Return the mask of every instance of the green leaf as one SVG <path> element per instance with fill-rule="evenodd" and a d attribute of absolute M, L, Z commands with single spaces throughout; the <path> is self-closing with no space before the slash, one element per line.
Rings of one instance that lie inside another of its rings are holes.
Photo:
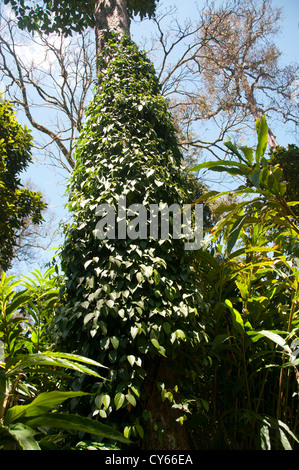
<path fill-rule="evenodd" d="M 7 410 L 4 420 L 4 424 L 6 425 L 18 420 L 19 421 L 24 418 L 34 416 L 42 412 L 46 412 L 58 406 L 66 400 L 74 397 L 90 395 L 90 394 L 82 392 L 69 392 L 54 391 L 50 392 L 45 392 L 38 395 L 30 404 L 26 405 L 17 405 L 12 407 Z"/>
<path fill-rule="evenodd" d="M 107 367 L 100 363 L 94 360 L 80 355 L 68 353 L 56 352 L 46 351 L 42 353 L 43 355 L 51 357 L 64 358 L 71 360 L 80 362 L 102 368 L 107 369 Z"/>
<path fill-rule="evenodd" d="M 253 149 L 247 146 L 239 146 L 240 150 L 242 151 L 245 156 L 247 160 L 246 164 L 247 163 L 250 167 L 252 165 L 253 161 Z"/>
<path fill-rule="evenodd" d="M 114 336 L 114 337 L 111 338 L 111 342 L 113 347 L 115 350 L 118 349 L 119 344 L 119 340 L 118 338 Z"/>
<path fill-rule="evenodd" d="M 122 393 L 120 392 L 115 395 L 114 402 L 116 406 L 116 410 L 120 409 L 124 403 L 125 399 L 125 395 Z"/>
<path fill-rule="evenodd" d="M 247 218 L 247 214 L 237 218 L 232 227 L 228 232 L 227 235 L 228 240 L 227 243 L 227 253 L 231 253 L 238 239 L 243 226 L 245 223 Z"/>
<path fill-rule="evenodd" d="M 9 426 L 8 431 L 10 435 L 14 438 L 23 450 L 40 450 L 40 447 L 38 443 L 34 438 L 36 431 L 35 431 L 29 427 L 21 423 L 17 423 Z"/>
<path fill-rule="evenodd" d="M 147 278 L 151 277 L 153 273 L 153 268 L 150 266 L 141 265 L 141 269 L 144 276 Z"/>
<path fill-rule="evenodd" d="M 134 426 L 136 430 L 141 438 L 142 440 L 144 437 L 144 432 L 143 427 L 139 424 L 138 423 Z"/>
<path fill-rule="evenodd" d="M 233 167 L 234 167 L 237 174 L 239 174 L 243 175 L 247 173 L 248 169 L 245 165 L 234 161 L 219 160 L 217 161 L 210 161 L 199 164 L 192 168 L 190 171 L 197 171 L 204 168 L 209 169 L 213 171 L 228 171 L 229 167 Z"/>
<path fill-rule="evenodd" d="M 251 331 L 247 333 L 251 335 L 252 335 L 256 341 L 262 337 L 266 337 L 272 341 L 276 344 L 280 346 L 285 350 L 291 355 L 292 355 L 292 351 L 289 347 L 286 342 L 281 336 L 276 333 L 272 331 L 264 330 L 260 330 L 262 331 Z"/>
<path fill-rule="evenodd" d="M 134 355 L 131 355 L 127 356 L 127 359 L 131 366 L 133 367 L 134 364 L 136 359 Z"/>
<path fill-rule="evenodd" d="M 238 149 L 229 139 L 228 141 L 224 142 L 224 145 L 228 148 L 242 161 L 246 164 L 248 163 L 243 159 L 243 158 Z"/>
<path fill-rule="evenodd" d="M 258 142 L 255 154 L 256 160 L 259 169 L 260 158 L 264 155 L 264 154 L 266 150 L 267 146 L 268 126 L 267 125 L 265 116 L 264 115 L 261 119 L 256 121 L 256 127 L 258 134 Z"/>
<path fill-rule="evenodd" d="M 140 391 L 138 387 L 134 385 L 131 385 L 130 388 L 139 399 L 140 396 Z"/>
<path fill-rule="evenodd" d="M 109 408 L 110 402 L 111 400 L 109 395 L 108 394 L 104 394 L 103 399 L 102 397 L 104 407 L 107 409 Z"/>
<path fill-rule="evenodd" d="M 182 339 L 184 341 L 186 340 L 186 336 L 184 332 L 185 331 L 180 330 L 182 329 L 177 329 L 175 332 L 176 337 Z"/>
<path fill-rule="evenodd" d="M 27 419 L 26 424 L 32 427 L 41 426 L 69 430 L 75 430 L 115 440 L 128 444 L 130 441 L 123 436 L 120 432 L 115 430 L 111 427 L 91 419 L 72 414 L 54 413 L 46 413 Z"/>
<path fill-rule="evenodd" d="M 260 187 L 260 178 L 261 170 L 259 170 L 255 172 L 249 175 L 248 174 L 248 178 L 255 187 L 259 189 Z"/>
<path fill-rule="evenodd" d="M 151 341 L 155 348 L 159 349 L 160 348 L 160 344 L 159 344 L 158 340 L 154 339 L 151 339 Z"/>
<path fill-rule="evenodd" d="M 127 401 L 133 406 L 135 407 L 136 405 L 136 400 L 134 396 L 132 394 L 128 393 L 126 396 Z"/>
<path fill-rule="evenodd" d="M 155 285 L 158 285 L 161 279 L 161 275 L 159 273 L 155 268 L 154 270 L 154 277 Z"/>
<path fill-rule="evenodd" d="M 135 339 L 136 335 L 137 336 L 139 329 L 138 327 L 134 327 L 132 326 L 130 330 L 130 332 L 132 339 Z"/>
<path fill-rule="evenodd" d="M 238 311 L 234 308 L 230 300 L 226 298 L 225 303 L 228 307 L 232 315 L 233 321 L 233 325 L 236 331 L 242 335 L 244 335 L 245 330 L 244 325 L 244 323 L 242 317 Z"/>
<path fill-rule="evenodd" d="M 130 426 L 126 426 L 124 430 L 124 434 L 125 438 L 128 438 L 129 439 L 131 435 L 132 429 L 132 427 Z"/>
<path fill-rule="evenodd" d="M 20 355 L 7 362 L 7 377 L 14 376 L 20 372 L 20 371 L 25 372 L 32 369 L 32 367 L 39 365 L 44 365 L 54 367 L 59 367 L 71 369 L 97 377 L 102 378 L 98 373 L 87 367 L 79 363 L 80 362 L 86 363 L 91 365 L 95 365 L 98 367 L 104 367 L 104 366 L 92 360 L 83 357 L 65 353 L 57 353 L 45 352 L 41 354 L 36 354 Z"/>
<path fill-rule="evenodd" d="M 16 311 L 19 308 L 27 303 L 32 297 L 32 296 L 23 292 L 21 292 L 15 295 L 13 300 L 6 308 L 6 314 L 9 315 Z"/>
<path fill-rule="evenodd" d="M 279 427 L 284 429 L 292 438 L 295 442 L 299 443 L 299 439 L 298 438 L 290 429 L 287 425 L 288 424 L 286 424 L 280 420 L 278 420 L 278 423 Z"/>
<path fill-rule="evenodd" d="M 266 421 L 268 420 L 264 420 L 261 425 L 260 430 L 261 446 L 262 450 L 271 450 L 271 445 L 269 427 L 269 423 Z"/>
<path fill-rule="evenodd" d="M 114 306 L 114 301 L 111 299 L 110 299 L 106 301 L 106 304 L 110 307 L 108 308 L 113 308 Z"/>
<path fill-rule="evenodd" d="M 166 353 L 165 348 L 160 345 L 158 341 L 159 340 L 157 340 L 153 338 L 152 340 L 151 338 L 151 341 L 153 345 L 159 352 L 162 356 L 166 357 Z"/>
<path fill-rule="evenodd" d="M 285 450 L 292 450 L 292 447 L 286 435 L 282 429 L 280 427 L 279 429 L 280 440 L 282 444 L 282 445 Z"/>

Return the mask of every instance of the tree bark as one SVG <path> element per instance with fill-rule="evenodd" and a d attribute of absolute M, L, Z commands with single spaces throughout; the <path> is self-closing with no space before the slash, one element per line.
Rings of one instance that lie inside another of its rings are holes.
<path fill-rule="evenodd" d="M 112 31 L 122 33 L 130 37 L 130 20 L 128 15 L 127 4 L 127 0 L 95 0 L 95 10 L 96 26 L 95 30 L 96 34 L 96 46 L 97 58 L 103 49 L 106 39 L 107 32 Z"/>
<path fill-rule="evenodd" d="M 168 359 L 158 358 L 147 367 L 147 378 L 145 382 L 144 388 L 146 392 L 146 398 L 144 402 L 144 409 L 150 412 L 151 418 L 146 434 L 142 444 L 142 450 L 190 450 L 190 440 L 185 425 L 182 425 L 175 420 L 181 415 L 181 411 L 173 409 L 167 398 L 164 402 L 161 396 L 161 391 L 158 387 L 158 383 L 165 383 L 167 388 L 172 389 L 176 384 L 176 369 L 175 364 L 171 363 Z M 164 431 L 160 433 L 154 428 L 156 426 Z"/>

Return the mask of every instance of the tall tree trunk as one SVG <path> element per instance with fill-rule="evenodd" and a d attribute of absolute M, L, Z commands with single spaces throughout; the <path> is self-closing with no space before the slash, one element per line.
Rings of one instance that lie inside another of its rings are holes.
<path fill-rule="evenodd" d="M 127 0 L 95 0 L 96 36 L 96 46 L 97 58 L 103 49 L 107 34 L 109 30 L 122 33 L 130 37 L 130 21 L 127 9 Z"/>
<path fill-rule="evenodd" d="M 248 105 L 251 112 L 255 119 L 261 119 L 262 115 L 262 114 L 257 105 L 255 97 L 253 92 L 253 88 L 249 85 L 248 81 L 244 74 L 241 74 L 241 78 L 242 86 L 243 90 L 244 90 Z M 268 134 L 267 138 L 269 146 L 270 146 L 271 150 L 275 150 L 278 146 L 278 144 L 275 136 L 270 128 L 268 128 Z"/>
<path fill-rule="evenodd" d="M 147 438 L 143 441 L 142 448 L 145 450 L 158 450 L 162 449 L 173 450 L 186 450 L 190 449 L 189 437 L 185 428 L 175 420 L 180 416 L 180 412 L 173 409 L 168 401 L 163 401 L 161 397 L 161 392 L 157 386 L 159 382 L 167 382 L 170 389 L 174 387 L 176 383 L 175 365 L 168 360 L 159 358 L 148 365 L 146 383 L 144 388 L 146 397 L 144 403 L 144 409 L 150 411 L 151 417 L 149 428 L 147 430 Z M 130 20 L 127 11 L 127 0 L 95 0 L 96 34 L 96 44 L 97 58 L 102 51 L 109 36 L 107 33 L 110 31 L 118 32 L 130 37 Z M 163 429 L 162 436 L 158 434 L 154 427 L 155 423 Z M 97 72 L 100 72 L 97 63 Z"/>
<path fill-rule="evenodd" d="M 144 408 L 150 412 L 151 417 L 145 438 L 142 444 L 142 450 L 190 450 L 191 442 L 185 426 L 176 421 L 181 414 L 181 411 L 173 409 L 167 398 L 163 401 L 161 395 L 161 391 L 158 387 L 159 382 L 167 384 L 167 388 L 172 389 L 176 384 L 178 379 L 176 365 L 167 359 L 161 358 L 156 358 L 147 368 L 147 377 L 145 381 L 144 388 L 146 396 L 144 402 Z M 163 432 L 159 434 L 158 428 L 163 428 Z M 154 426 L 158 427 L 157 431 Z"/>

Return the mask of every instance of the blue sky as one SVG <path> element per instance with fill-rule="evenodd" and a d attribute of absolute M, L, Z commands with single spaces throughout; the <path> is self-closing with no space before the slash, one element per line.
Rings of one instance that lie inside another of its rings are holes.
<path fill-rule="evenodd" d="M 281 35 L 281 39 L 279 42 L 279 46 L 285 55 L 288 62 L 293 61 L 298 61 L 299 57 L 299 0 L 272 0 L 273 7 L 283 8 L 284 11 L 283 16 L 283 31 Z M 178 16 L 180 19 L 189 18 L 193 19 L 196 14 L 196 4 L 200 8 L 206 2 L 198 0 L 197 1 L 191 0 L 161 0 L 160 3 L 163 8 L 168 8 L 174 5 L 176 6 L 178 12 Z M 138 41 L 139 37 L 146 34 L 151 31 L 152 27 L 149 21 L 145 21 L 141 24 L 133 26 L 132 30 L 134 38 L 134 40 Z"/>
<path fill-rule="evenodd" d="M 35 185 L 44 193 L 49 204 L 50 210 L 55 212 L 57 222 L 66 215 L 64 205 L 66 200 L 63 195 L 65 190 L 64 184 L 65 180 L 56 170 L 51 167 L 42 165 L 35 162 L 30 168 L 24 176 L 24 180 L 29 177 Z M 284 11 L 282 24 L 283 30 L 276 43 L 283 53 L 283 63 L 299 62 L 299 54 L 299 4 L 298 0 L 273 0 L 273 6 L 283 7 Z M 182 20 L 195 17 L 196 12 L 196 3 L 200 7 L 204 3 L 200 1 L 196 2 L 193 0 L 162 0 L 163 7 L 176 5 L 178 12 L 178 18 Z M 138 43 L 142 42 L 142 36 L 148 36 L 152 30 L 152 23 L 149 21 L 144 21 L 139 24 L 133 24 L 131 29 L 133 39 Z M 283 139 L 285 136 L 279 136 Z M 285 145 L 290 142 L 284 142 Z"/>
<path fill-rule="evenodd" d="M 283 9 L 283 30 L 281 34 L 281 38 L 278 43 L 278 44 L 284 55 L 287 63 L 292 62 L 297 62 L 298 64 L 299 58 L 299 4 L 298 0 L 273 0 L 273 5 Z"/>

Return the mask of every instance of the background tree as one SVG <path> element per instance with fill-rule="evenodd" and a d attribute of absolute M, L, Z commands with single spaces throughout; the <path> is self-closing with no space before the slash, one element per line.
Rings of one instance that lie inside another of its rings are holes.
<path fill-rule="evenodd" d="M 1 79 L 6 83 L 6 94 L 10 101 L 24 111 L 29 123 L 32 128 L 37 130 L 34 142 L 37 158 L 62 170 L 67 176 L 74 167 L 74 162 L 72 156 L 75 143 L 82 126 L 84 111 L 90 99 L 96 75 L 94 42 L 89 31 L 68 38 L 53 34 L 49 37 L 44 34 L 35 33 L 33 37 L 28 33 L 22 32 L 18 29 L 16 20 L 3 12 L 1 19 L 1 30 L 0 34 L 2 45 L 0 52 L 1 58 Z M 48 113 L 41 113 L 45 108 Z"/>
<path fill-rule="evenodd" d="M 30 217 L 35 225 L 42 222 L 42 212 L 45 207 L 41 193 L 32 191 L 22 187 L 20 180 L 20 173 L 27 168 L 32 158 L 30 153 L 31 143 L 31 136 L 26 127 L 22 127 L 17 121 L 12 106 L 6 101 L 0 104 L 0 203 L 1 208 L 0 213 L 0 266 L 3 270 L 7 270 L 10 266 L 13 257 L 14 249 L 17 244 L 18 234 L 25 220 Z"/>
<path fill-rule="evenodd" d="M 49 205 L 43 196 L 43 202 L 45 203 L 45 207 L 42 212 L 43 223 L 33 223 L 32 217 L 28 216 L 22 220 L 22 225 L 18 229 L 16 233 L 16 243 L 13 250 L 13 256 L 11 264 L 11 269 L 13 273 L 18 273 L 22 271 L 23 267 L 22 263 L 28 266 L 37 265 L 41 268 L 45 265 L 45 259 L 42 258 L 41 254 L 49 249 L 55 242 L 57 247 L 59 244 L 59 234 L 55 224 L 56 220 L 54 212 L 50 210 Z M 24 186 L 29 190 L 36 193 L 38 191 L 35 185 L 30 180 L 24 181 Z"/>
<path fill-rule="evenodd" d="M 237 140 L 244 137 L 244 129 L 254 129 L 256 119 L 266 114 L 269 124 L 275 126 L 275 122 L 281 122 L 288 130 L 296 131 L 298 120 L 298 106 L 291 100 L 292 84 L 298 76 L 298 65 L 294 64 L 283 66 L 281 62 L 281 53 L 274 40 L 279 34 L 281 25 L 282 11 L 272 5 L 271 0 L 247 1 L 240 0 L 213 3 L 207 2 L 198 12 L 197 18 L 182 24 L 175 16 L 173 9 L 168 12 L 157 14 L 154 20 L 158 32 L 152 36 L 152 42 L 146 41 L 145 46 L 155 61 L 164 95 L 169 98 L 172 112 L 176 115 L 184 132 L 181 142 L 185 148 L 192 147 L 210 152 L 217 158 L 228 150 L 221 144 L 228 136 Z M 274 135 L 274 131 L 269 128 L 269 146 L 274 149 L 278 144 Z"/>

